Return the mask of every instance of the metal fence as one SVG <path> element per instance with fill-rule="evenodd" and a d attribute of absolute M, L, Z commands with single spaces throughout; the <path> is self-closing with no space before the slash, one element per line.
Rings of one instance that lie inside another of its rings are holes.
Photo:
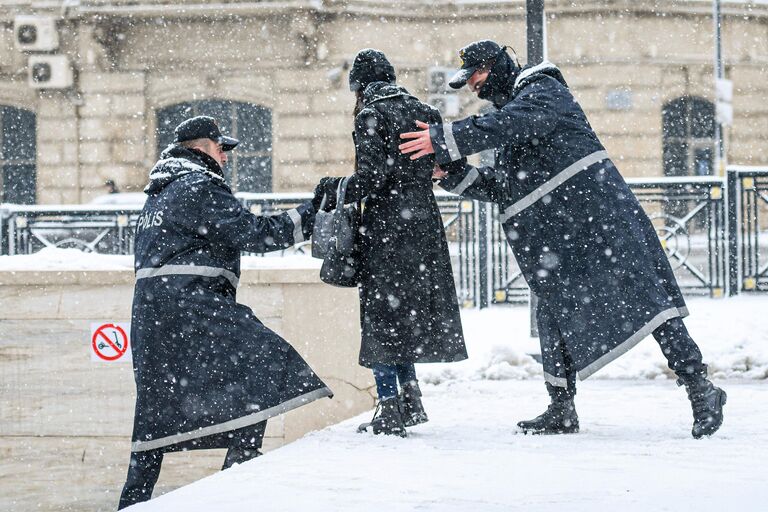
<path fill-rule="evenodd" d="M 691 177 L 626 180 L 654 224 L 684 293 L 719 297 L 729 293 L 768 291 L 768 168 L 733 167 L 728 169 L 727 179 L 715 177 Z M 444 192 L 435 193 L 443 217 L 460 303 L 466 307 L 528 301 L 528 288 L 508 245 L 494 205 L 462 200 Z M 46 247 L 78 248 L 84 251 L 114 254 L 132 254 L 135 225 L 141 209 L 141 205 L 45 206 L 3 205 L 0 209 L 0 254 L 29 254 Z M 236 195 L 251 212 L 258 214 L 272 214 L 293 207 L 310 198 L 310 194 L 264 194 L 242 193 Z M 287 251 L 308 254 L 307 241 Z"/>
<path fill-rule="evenodd" d="M 733 262 L 729 268 L 729 288 L 731 296 L 741 292 L 768 292 L 768 167 L 750 167 L 734 166 L 729 168 L 727 176 L 728 188 L 728 204 L 729 234 L 729 259 Z"/>

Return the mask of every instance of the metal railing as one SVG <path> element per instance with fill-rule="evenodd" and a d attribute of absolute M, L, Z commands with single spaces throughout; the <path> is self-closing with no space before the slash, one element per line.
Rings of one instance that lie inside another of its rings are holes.
<path fill-rule="evenodd" d="M 768 200 L 768 168 L 731 167 L 727 179 L 716 177 L 691 177 L 644 179 L 627 179 L 628 183 L 654 224 L 683 291 L 687 294 L 707 295 L 714 297 L 746 291 L 768 291 Z M 487 305 L 493 303 L 523 302 L 528 300 L 528 288 L 506 240 L 495 205 L 462 200 L 445 192 L 435 192 L 436 198 L 443 217 L 460 304 L 466 307 Z M 88 252 L 115 254 L 132 254 L 135 226 L 141 209 L 139 205 L 32 206 L 4 205 L 0 208 L 0 254 L 28 254 L 46 247 L 73 247 Z M 236 196 L 255 214 L 271 214 L 291 208 L 311 198 L 311 194 L 266 194 L 240 193 Z M 307 241 L 288 251 L 308 254 Z"/>
<path fill-rule="evenodd" d="M 732 166 L 727 170 L 728 190 L 729 251 L 730 266 L 729 270 L 730 294 L 734 295 L 741 292 L 768 292 L 768 167 L 754 167 Z"/>
<path fill-rule="evenodd" d="M 86 252 L 94 252 L 110 254 L 132 254 L 136 220 L 141 210 L 141 206 L 121 205 L 59 205 L 51 206 L 29 205 L 1 205 L 0 210 L 0 254 L 9 255 L 34 253 L 45 247 L 76 248 Z"/>
<path fill-rule="evenodd" d="M 714 177 L 687 177 L 679 178 L 627 179 L 628 184 L 653 222 L 682 290 L 688 295 L 708 295 L 712 297 L 724 296 L 727 274 L 724 179 Z M 512 254 L 494 207 L 491 247 L 492 303 L 527 302 L 529 295 L 528 288 Z"/>

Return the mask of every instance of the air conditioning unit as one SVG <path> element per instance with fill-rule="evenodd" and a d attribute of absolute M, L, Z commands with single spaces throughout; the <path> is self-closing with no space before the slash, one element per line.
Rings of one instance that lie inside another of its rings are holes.
<path fill-rule="evenodd" d="M 24 15 L 14 17 L 14 38 L 16 47 L 20 50 L 25 51 L 49 51 L 56 50 L 59 45 L 59 36 L 56 27 L 56 22 L 54 18 L 50 17 Z"/>
<path fill-rule="evenodd" d="M 427 69 L 427 88 L 429 93 L 454 92 L 456 91 L 449 87 L 448 84 L 453 75 L 457 72 L 455 69 L 444 67 L 432 67 Z"/>
<path fill-rule="evenodd" d="M 443 117 L 457 117 L 460 113 L 461 108 L 459 96 L 454 94 L 433 94 L 428 96 L 427 103 L 438 109 Z"/>
<path fill-rule="evenodd" d="M 28 85 L 33 88 L 38 89 L 62 89 L 67 88 L 73 85 L 73 73 L 71 64 L 68 57 L 63 55 L 36 55 L 30 57 L 28 63 Z"/>

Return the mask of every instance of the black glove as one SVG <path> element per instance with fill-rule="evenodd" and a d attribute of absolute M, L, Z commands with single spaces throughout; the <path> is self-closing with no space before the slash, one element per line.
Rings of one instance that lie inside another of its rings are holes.
<path fill-rule="evenodd" d="M 330 211 L 334 209 L 336 205 L 336 194 L 339 182 L 343 179 L 339 177 L 323 177 L 315 189 L 312 204 L 316 211 L 320 211 L 322 205 L 323 212 L 324 211 Z M 322 202 L 325 195 L 325 202 L 323 205 Z"/>
<path fill-rule="evenodd" d="M 449 174 L 455 173 L 459 172 L 463 170 L 467 163 L 467 157 L 462 158 L 445 164 L 441 164 L 440 167 L 441 169 Z"/>

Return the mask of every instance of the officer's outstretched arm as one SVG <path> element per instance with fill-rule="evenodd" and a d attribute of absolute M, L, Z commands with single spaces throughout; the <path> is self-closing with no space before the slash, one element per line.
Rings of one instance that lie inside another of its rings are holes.
<path fill-rule="evenodd" d="M 204 192 L 205 196 L 203 203 L 203 217 L 206 221 L 201 233 L 206 239 L 244 251 L 257 253 L 281 250 L 308 239 L 311 234 L 316 212 L 309 201 L 293 209 L 274 215 L 255 215 L 245 209 L 233 195 L 220 187 L 210 184 Z"/>
<path fill-rule="evenodd" d="M 480 116 L 474 116 L 458 121 L 436 125 L 430 125 L 429 130 L 438 164 L 444 164 L 484 150 L 498 148 L 507 145 L 522 145 L 536 138 L 542 138 L 555 128 L 558 114 L 549 106 L 554 104 L 547 91 L 539 90 L 528 94 L 522 93 L 500 110 Z"/>

